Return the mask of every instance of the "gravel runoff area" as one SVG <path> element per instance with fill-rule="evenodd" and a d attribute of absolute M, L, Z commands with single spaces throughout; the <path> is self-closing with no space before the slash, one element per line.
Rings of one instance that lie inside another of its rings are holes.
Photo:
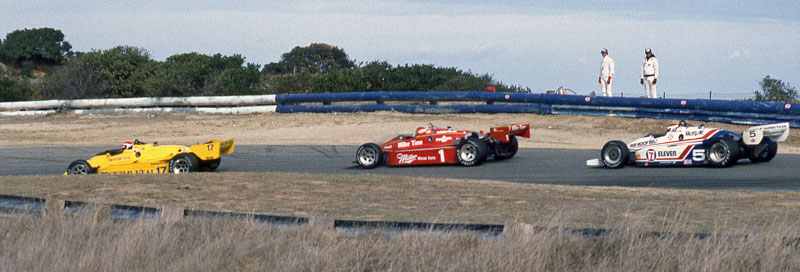
<path fill-rule="evenodd" d="M 344 113 L 322 114 L 301 113 L 289 114 L 270 113 L 246 115 L 147 114 L 115 115 L 82 115 L 62 114 L 40 117 L 0 118 L 0 147 L 35 146 L 78 146 L 115 145 L 135 139 L 166 144 L 192 144 L 218 138 L 235 137 L 237 144 L 280 145 L 358 145 L 368 142 L 380 142 L 400 134 L 412 134 L 416 128 L 430 123 L 442 127 L 451 126 L 458 129 L 485 130 L 492 126 L 500 126 L 515 123 L 530 123 L 532 127 L 532 138 L 519 141 L 521 148 L 533 148 L 600 149 L 609 140 L 631 141 L 648 133 L 663 131 L 666 126 L 680 120 L 648 119 L 559 115 L 511 114 L 412 114 L 385 112 L 373 113 Z M 800 154 L 800 130 L 792 129 L 789 139 L 779 145 L 779 153 Z M 720 123 L 704 123 L 708 127 L 718 127 L 732 130 L 740 133 L 749 126 Z M 688 121 L 693 124 L 700 124 L 704 122 Z"/>

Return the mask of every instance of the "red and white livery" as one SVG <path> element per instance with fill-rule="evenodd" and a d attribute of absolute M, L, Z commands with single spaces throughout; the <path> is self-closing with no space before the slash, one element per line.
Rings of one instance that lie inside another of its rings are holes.
<path fill-rule="evenodd" d="M 382 144 L 369 143 L 361 145 L 356 152 L 356 161 L 362 168 L 374 168 L 381 164 L 398 165 L 461 164 L 467 166 L 473 166 L 480 165 L 490 155 L 496 160 L 504 160 L 513 157 L 519 148 L 516 136 L 530 138 L 530 124 L 514 124 L 502 127 L 491 127 L 488 133 L 454 129 L 450 127 L 440 128 L 430 124 L 426 127 L 419 127 L 414 135 L 400 135 Z"/>

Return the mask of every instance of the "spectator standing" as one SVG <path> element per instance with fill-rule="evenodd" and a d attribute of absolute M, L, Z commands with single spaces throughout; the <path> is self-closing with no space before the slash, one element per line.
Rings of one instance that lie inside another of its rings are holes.
<path fill-rule="evenodd" d="M 640 84 L 644 85 L 645 95 L 649 98 L 657 98 L 656 86 L 658 75 L 658 61 L 655 55 L 652 53 L 650 48 L 645 48 L 645 54 L 646 56 L 643 62 Z"/>
<path fill-rule="evenodd" d="M 600 75 L 598 79 L 598 83 L 600 84 L 603 96 L 609 97 L 613 97 L 612 90 L 612 78 L 614 75 L 614 62 L 612 58 L 608 56 L 608 51 L 605 47 L 601 50 L 601 54 L 603 57 L 601 64 Z"/>

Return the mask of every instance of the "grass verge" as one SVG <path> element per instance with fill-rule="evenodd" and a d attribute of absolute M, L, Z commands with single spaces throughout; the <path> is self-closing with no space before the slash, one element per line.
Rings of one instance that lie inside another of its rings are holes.
<path fill-rule="evenodd" d="M 328 175 L 273 173 L 198 173 L 185 175 L 91 176 L 0 176 L 0 193 L 14 195 L 119 204 L 153 206 L 170 205 L 196 209 L 304 216 L 322 216 L 344 219 L 441 222 L 454 223 L 488 223 L 501 224 L 508 220 L 545 226 L 552 217 L 563 218 L 554 226 L 579 228 L 609 228 L 620 222 L 636 222 L 643 231 L 664 231 L 668 226 L 672 231 L 691 232 L 760 232 L 767 225 L 796 224 L 800 219 L 800 192 L 715 191 L 613 187 L 588 187 L 509 183 L 505 182 L 417 178 L 371 175 Z"/>
<path fill-rule="evenodd" d="M 556 230 L 536 231 L 492 238 L 483 237 L 472 233 L 457 233 L 445 236 L 432 233 L 412 232 L 390 236 L 372 235 L 356 236 L 325 229 L 307 227 L 291 228 L 266 227 L 250 221 L 210 219 L 184 220 L 174 222 L 111 220 L 90 211 L 76 216 L 53 215 L 0 218 L 0 270 L 7 271 L 692 271 L 798 271 L 800 267 L 800 248 L 795 240 L 785 238 L 799 236 L 798 226 L 773 223 L 758 226 L 770 230 L 743 235 L 717 235 L 703 239 L 696 239 L 686 235 L 654 237 L 641 230 L 640 221 L 622 221 L 614 223 L 615 232 L 601 237 L 587 238 Z M 554 223 L 570 219 L 558 213 L 547 220 Z"/>

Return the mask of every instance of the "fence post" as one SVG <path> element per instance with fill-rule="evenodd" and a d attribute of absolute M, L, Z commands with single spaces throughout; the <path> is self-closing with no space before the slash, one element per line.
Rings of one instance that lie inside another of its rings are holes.
<path fill-rule="evenodd" d="M 176 222 L 180 220 L 184 217 L 184 208 L 180 207 L 170 206 L 163 206 L 162 205 L 160 218 L 165 221 L 168 222 Z"/>

